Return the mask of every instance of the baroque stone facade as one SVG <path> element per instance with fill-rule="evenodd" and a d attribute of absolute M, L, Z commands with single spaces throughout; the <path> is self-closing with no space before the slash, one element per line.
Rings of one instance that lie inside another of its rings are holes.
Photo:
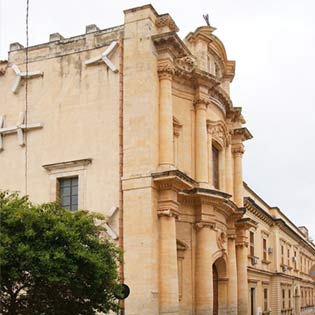
<path fill-rule="evenodd" d="M 314 313 L 314 282 L 309 275 L 315 260 L 315 245 L 309 240 L 306 228 L 297 228 L 278 208 L 270 207 L 243 182 L 242 171 L 243 142 L 252 138 L 239 107 L 235 107 L 229 95 L 229 88 L 234 76 L 235 62 L 228 60 L 223 43 L 213 34 L 215 27 L 203 26 L 188 34 L 183 41 L 177 34 L 179 28 L 168 14 L 159 15 L 150 4 L 124 11 L 125 20 L 123 25 L 103 30 L 94 25 L 87 26 L 85 34 L 66 39 L 57 33 L 50 35 L 49 42 L 29 48 L 29 73 L 25 73 L 25 48 L 17 43 L 11 44 L 8 61 L 0 62 L 0 163 L 1 167 L 0 188 L 28 194 L 34 202 L 54 201 L 58 197 L 66 207 L 94 210 L 108 215 L 107 227 L 109 236 L 118 241 L 124 250 L 123 281 L 129 285 L 131 293 L 124 305 L 127 315 L 188 314 L 202 315 L 299 314 Z M 28 87 L 28 107 L 25 113 L 25 90 L 26 78 Z"/>

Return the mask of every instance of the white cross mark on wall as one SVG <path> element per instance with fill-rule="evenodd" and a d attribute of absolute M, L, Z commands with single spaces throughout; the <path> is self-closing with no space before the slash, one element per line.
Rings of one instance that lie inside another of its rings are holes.
<path fill-rule="evenodd" d="M 108 211 L 106 220 L 105 225 L 104 224 L 107 233 L 112 239 L 116 240 L 118 237 L 117 233 L 113 230 L 109 223 L 111 223 L 110 222 L 115 214 L 118 210 L 118 208 L 117 207 L 113 207 Z"/>
<path fill-rule="evenodd" d="M 42 76 L 43 76 L 44 73 L 42 71 L 38 71 L 26 72 L 21 72 L 20 70 L 16 64 L 12 64 L 12 68 L 14 71 L 16 75 L 16 78 L 12 88 L 12 92 L 15 93 L 16 93 L 20 85 L 22 79 L 35 77 Z"/>
<path fill-rule="evenodd" d="M 89 65 L 101 62 L 102 61 L 114 72 L 118 72 L 118 70 L 114 64 L 109 60 L 109 56 L 115 51 L 118 45 L 118 43 L 117 41 L 113 41 L 107 48 L 104 53 L 96 57 L 91 58 L 85 61 L 85 65 Z"/>
<path fill-rule="evenodd" d="M 25 141 L 25 137 L 24 133 L 28 131 L 28 130 L 41 128 L 44 126 L 40 123 L 32 123 L 34 124 L 25 123 L 26 116 L 25 112 L 20 112 L 19 117 L 19 119 L 16 125 L 11 127 L 4 127 L 4 116 L 0 116 L 0 151 L 4 150 L 3 149 L 3 137 L 5 134 L 16 133 L 17 133 L 19 145 L 24 147 Z"/>

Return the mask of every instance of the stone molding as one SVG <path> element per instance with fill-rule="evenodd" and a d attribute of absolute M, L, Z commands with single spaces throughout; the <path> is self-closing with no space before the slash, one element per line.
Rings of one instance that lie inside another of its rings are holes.
<path fill-rule="evenodd" d="M 158 216 L 160 217 L 162 216 L 171 217 L 169 218 L 174 217 L 176 219 L 180 218 L 179 217 L 179 212 L 173 209 L 159 209 L 158 212 Z"/>
<path fill-rule="evenodd" d="M 216 224 L 217 223 L 213 222 L 200 221 L 195 223 L 195 227 L 198 231 L 199 230 L 203 228 L 208 228 L 212 230 L 216 230 Z"/>

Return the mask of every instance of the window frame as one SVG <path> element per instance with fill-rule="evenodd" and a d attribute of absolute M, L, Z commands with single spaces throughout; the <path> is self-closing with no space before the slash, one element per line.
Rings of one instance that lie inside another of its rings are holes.
<path fill-rule="evenodd" d="M 58 198 L 58 179 L 61 178 L 78 177 L 78 209 L 86 210 L 86 203 L 87 183 L 88 169 L 92 161 L 91 157 L 86 159 L 83 159 L 70 161 L 48 164 L 41 166 L 48 172 L 49 178 L 49 193 L 51 202 L 55 202 Z"/>
<path fill-rule="evenodd" d="M 79 188 L 78 190 L 79 184 L 79 177 L 77 176 L 73 176 L 71 177 L 61 177 L 57 178 L 57 192 L 58 200 L 61 206 L 66 209 L 74 211 L 76 211 L 80 208 L 78 208 L 79 204 Z M 71 188 L 68 195 L 63 195 L 61 191 L 62 188 L 69 188 L 67 187 Z M 62 185 L 66 180 L 70 180 L 70 184 L 71 185 L 62 187 Z M 69 204 L 64 204 L 63 199 L 65 197 L 69 197 Z M 77 197 L 77 203 L 73 202 L 74 197 Z M 73 192 L 74 188 L 76 188 L 76 194 L 74 193 Z M 76 184 L 72 184 L 74 180 L 76 180 Z"/>

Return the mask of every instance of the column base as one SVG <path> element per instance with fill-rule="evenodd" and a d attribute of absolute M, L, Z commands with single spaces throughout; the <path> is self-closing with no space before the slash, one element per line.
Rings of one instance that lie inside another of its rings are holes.
<path fill-rule="evenodd" d="M 214 187 L 208 183 L 204 182 L 199 182 L 199 187 L 201 188 L 210 189 L 214 189 Z"/>
<path fill-rule="evenodd" d="M 160 306 L 160 309 L 159 314 L 162 315 L 179 315 L 179 306 Z"/>
<path fill-rule="evenodd" d="M 213 314 L 213 310 L 212 306 L 199 306 L 199 307 L 197 306 L 195 310 L 195 314 L 198 315 L 211 315 Z"/>
<path fill-rule="evenodd" d="M 157 172 L 161 172 L 166 171 L 175 170 L 177 169 L 174 164 L 166 163 L 160 163 L 157 169 Z"/>

